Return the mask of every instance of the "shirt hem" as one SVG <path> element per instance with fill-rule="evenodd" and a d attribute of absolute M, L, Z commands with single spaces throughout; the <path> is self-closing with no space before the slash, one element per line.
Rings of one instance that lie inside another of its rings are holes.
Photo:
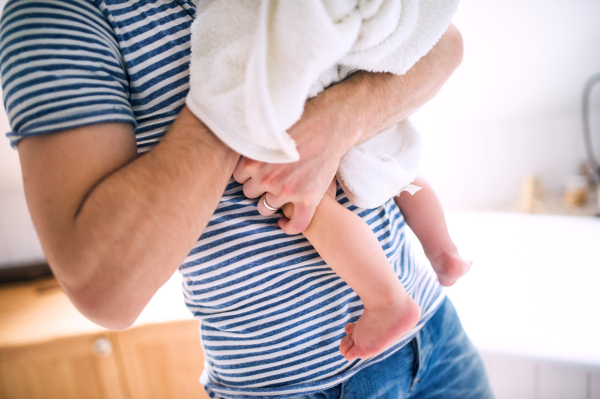
<path fill-rule="evenodd" d="M 426 310 L 418 324 L 407 336 L 403 337 L 399 343 L 373 358 L 367 360 L 367 361 L 348 371 L 338 378 L 330 376 L 331 380 L 315 386 L 294 387 L 283 387 L 279 390 L 276 388 L 256 389 L 252 392 L 247 390 L 233 390 L 229 387 L 220 386 L 209 382 L 204 385 L 206 391 L 211 398 L 234 399 L 254 399 L 260 397 L 267 397 L 270 399 L 288 399 L 303 395 L 306 395 L 328 389 L 345 381 L 367 367 L 384 360 L 402 348 L 411 341 L 438 310 L 447 296 L 442 288 L 437 297 Z M 204 382 L 208 381 L 208 376 L 203 373 L 199 381 Z"/>

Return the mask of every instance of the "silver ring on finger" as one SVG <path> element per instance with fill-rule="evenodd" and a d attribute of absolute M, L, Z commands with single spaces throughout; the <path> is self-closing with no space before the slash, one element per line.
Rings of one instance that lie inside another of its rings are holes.
<path fill-rule="evenodd" d="M 266 195 L 264 198 L 263 196 L 263 205 L 270 211 L 276 212 L 278 209 L 279 208 L 275 208 L 269 205 L 266 199 Z"/>

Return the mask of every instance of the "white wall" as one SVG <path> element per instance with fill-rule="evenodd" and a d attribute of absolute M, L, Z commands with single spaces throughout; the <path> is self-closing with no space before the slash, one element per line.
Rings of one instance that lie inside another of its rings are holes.
<path fill-rule="evenodd" d="M 18 153 L 9 146 L 5 134 L 11 130 L 3 106 L 0 109 L 0 195 L 5 194 L 14 194 L 18 192 L 22 192 L 21 172 L 18 157 Z M 0 0 L 0 10 L 3 9 L 6 0 Z"/>
<path fill-rule="evenodd" d="M 581 100 L 584 84 L 591 75 L 600 72 L 600 4 L 597 0 L 506 0 L 499 2 L 479 0 L 462 0 L 454 22 L 462 33 L 465 47 L 463 63 L 437 97 L 415 115 L 415 120 L 425 137 L 426 149 L 422 170 L 434 185 L 446 206 L 452 208 L 482 208 L 512 201 L 517 197 L 522 178 L 529 173 L 539 175 L 548 191 L 560 191 L 567 175 L 576 172 L 578 163 L 584 159 L 581 118 Z M 592 107 L 595 111 L 594 130 L 600 141 L 600 84 L 594 91 Z"/>
<path fill-rule="evenodd" d="M 22 191 L 22 184 L 20 164 L 19 163 L 18 152 L 10 147 L 9 142 L 5 135 L 10 131 L 10 127 L 3 106 L 0 112 L 0 194 L 13 193 Z"/>

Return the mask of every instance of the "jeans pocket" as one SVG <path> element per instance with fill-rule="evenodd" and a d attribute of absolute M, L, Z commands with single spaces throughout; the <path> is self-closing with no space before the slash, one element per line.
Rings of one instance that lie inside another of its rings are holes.
<path fill-rule="evenodd" d="M 409 390 L 409 392 L 413 391 L 417 384 L 420 378 L 422 365 L 421 348 L 421 341 L 420 332 L 410 341 L 410 345 L 412 346 L 414 354 L 414 360 L 412 372 L 412 381 Z"/>

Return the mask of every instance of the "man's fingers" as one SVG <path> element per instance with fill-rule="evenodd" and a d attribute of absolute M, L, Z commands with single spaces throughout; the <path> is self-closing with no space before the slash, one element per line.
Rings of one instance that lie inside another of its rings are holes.
<path fill-rule="evenodd" d="M 265 194 L 265 192 L 264 188 L 259 187 L 257 183 L 256 184 L 256 180 L 251 178 L 252 179 L 247 180 L 243 185 L 243 191 L 244 195 L 248 198 L 257 198 Z"/>
<path fill-rule="evenodd" d="M 312 218 L 315 212 L 316 206 L 312 206 L 299 203 L 294 203 L 294 208 L 292 216 L 290 220 L 283 218 L 279 220 L 278 224 L 281 229 L 288 235 L 293 235 L 301 233 L 308 228 L 312 220 Z"/>
<path fill-rule="evenodd" d="M 269 193 L 267 193 L 261 197 L 257 205 L 259 213 L 264 216 L 270 216 L 277 212 L 281 206 L 275 205 L 276 203 L 273 196 Z M 270 206 L 273 209 L 269 209 Z M 266 204 L 264 203 L 266 199 Z"/>
<path fill-rule="evenodd" d="M 239 183 L 244 183 L 250 179 L 251 175 L 252 167 L 258 163 L 250 159 L 244 157 L 240 157 L 236 166 L 233 172 L 233 178 Z"/>

